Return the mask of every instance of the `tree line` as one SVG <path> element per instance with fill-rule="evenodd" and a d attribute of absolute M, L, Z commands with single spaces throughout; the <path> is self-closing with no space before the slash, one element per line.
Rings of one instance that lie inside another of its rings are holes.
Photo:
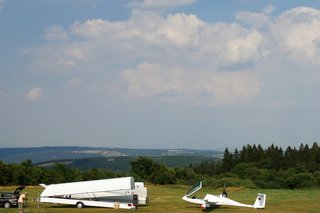
<path fill-rule="evenodd" d="M 70 167 L 64 164 L 60 163 L 55 163 L 53 167 L 49 169 L 33 165 L 31 160 L 28 159 L 19 164 L 15 163 L 7 164 L 0 160 L 0 185 L 6 186 L 7 185 L 37 185 L 41 183 L 47 184 L 80 181 L 89 180 L 118 177 L 123 175 L 121 174 L 117 174 L 111 171 L 98 169 L 93 168 L 85 171 L 82 171 L 76 168 Z"/>
<path fill-rule="evenodd" d="M 273 145 L 273 144 L 265 149 L 263 149 L 261 145 L 249 145 L 243 146 L 239 152 L 236 148 L 232 153 L 226 147 L 222 160 L 217 162 L 203 162 L 194 168 L 195 172 L 204 175 L 213 177 L 216 179 L 223 179 L 230 184 L 236 184 L 231 181 L 239 182 L 250 187 L 267 188 L 288 188 L 311 187 L 320 186 L 320 146 L 315 142 L 310 148 L 308 144 L 302 144 L 297 148 L 289 146 L 284 150 L 280 147 Z"/>
<path fill-rule="evenodd" d="M 308 144 L 302 144 L 297 148 L 288 146 L 285 151 L 279 146 L 272 145 L 264 149 L 261 145 L 244 145 L 241 150 L 235 149 L 233 152 L 226 148 L 222 159 L 204 161 L 197 165 L 190 165 L 182 168 L 180 167 L 171 168 L 156 162 L 150 158 L 141 156 L 131 161 L 131 171 L 128 173 L 116 173 L 112 171 L 94 168 L 83 171 L 61 163 L 56 163 L 51 169 L 47 169 L 33 165 L 30 159 L 18 164 L 15 163 L 9 164 L 0 161 L 0 185 L 36 185 L 40 183 L 48 184 L 99 179 L 126 176 L 133 176 L 136 180 L 148 182 L 156 184 L 193 184 L 198 181 L 202 180 L 206 185 L 220 187 L 225 184 L 228 186 L 237 186 L 253 188 L 286 188 L 315 187 L 320 186 L 320 146 L 315 142 L 310 148 Z"/>

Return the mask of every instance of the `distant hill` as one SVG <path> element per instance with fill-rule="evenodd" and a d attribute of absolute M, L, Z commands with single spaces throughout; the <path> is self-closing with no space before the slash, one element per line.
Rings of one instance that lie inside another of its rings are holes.
<path fill-rule="evenodd" d="M 19 148 L 0 148 L 0 160 L 1 160 L 7 163 L 19 163 L 29 158 L 34 164 L 46 167 L 51 167 L 56 162 L 61 162 L 80 169 L 83 170 L 90 168 L 98 168 L 109 169 L 115 171 L 130 171 L 130 161 L 139 156 L 147 156 L 159 163 L 164 164 L 170 167 L 181 167 L 188 166 L 190 163 L 194 165 L 198 164 L 202 161 L 222 158 L 223 153 L 218 151 L 208 150 L 178 149 L 136 149 L 116 148 L 94 147 L 86 147 L 65 146 L 61 147 L 41 147 Z"/>
<path fill-rule="evenodd" d="M 60 163 L 65 163 L 70 166 L 77 168 L 81 170 L 86 170 L 92 168 L 102 169 L 106 169 L 111 170 L 117 172 L 126 172 L 130 171 L 131 167 L 130 161 L 134 160 L 138 156 L 122 156 L 120 157 L 108 157 L 88 158 L 78 159 L 71 161 L 65 161 Z M 186 167 L 190 165 L 197 165 L 204 161 L 216 159 L 203 156 L 148 156 L 156 162 L 163 164 L 169 167 Z M 39 166 L 49 167 L 55 165 L 47 163 L 38 163 Z"/>

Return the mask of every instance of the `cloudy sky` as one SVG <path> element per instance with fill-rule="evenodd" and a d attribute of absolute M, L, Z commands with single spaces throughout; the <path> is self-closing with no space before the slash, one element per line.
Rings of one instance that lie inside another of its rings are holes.
<path fill-rule="evenodd" d="M 301 143 L 312 143 L 320 140 L 320 0 L 297 1 L 293 0 L 228 0 L 223 2 L 207 0 L 29 0 L 0 0 L 0 147 L 41 146 L 57 146 L 64 145 L 139 148 L 186 148 L 207 149 L 240 148 L 246 144 L 260 144 L 266 147 L 273 143 L 280 146 L 297 146 Z"/>

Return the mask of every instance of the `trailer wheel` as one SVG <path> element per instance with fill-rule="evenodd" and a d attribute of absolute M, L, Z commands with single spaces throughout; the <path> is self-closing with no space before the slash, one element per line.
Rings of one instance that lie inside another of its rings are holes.
<path fill-rule="evenodd" d="M 7 202 L 4 203 L 4 208 L 10 208 L 11 207 L 11 203 L 7 201 Z"/>
<path fill-rule="evenodd" d="M 77 208 L 83 208 L 84 206 L 85 205 L 81 202 L 77 202 L 76 205 Z"/>

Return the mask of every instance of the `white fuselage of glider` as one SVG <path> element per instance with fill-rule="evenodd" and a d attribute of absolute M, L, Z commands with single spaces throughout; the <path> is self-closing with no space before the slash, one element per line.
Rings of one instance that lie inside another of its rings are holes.
<path fill-rule="evenodd" d="M 200 204 L 203 209 L 210 207 L 219 206 L 228 206 L 247 207 L 251 208 L 260 209 L 265 208 L 266 196 L 266 194 L 262 194 L 258 193 L 257 197 L 254 204 L 253 205 L 240 203 L 231 199 L 227 198 L 225 194 L 217 195 L 208 194 L 203 198 L 201 198 L 191 197 L 191 195 L 198 191 L 202 188 L 202 184 L 201 182 L 192 187 L 186 194 L 182 199 L 188 202 L 196 204 Z"/>

